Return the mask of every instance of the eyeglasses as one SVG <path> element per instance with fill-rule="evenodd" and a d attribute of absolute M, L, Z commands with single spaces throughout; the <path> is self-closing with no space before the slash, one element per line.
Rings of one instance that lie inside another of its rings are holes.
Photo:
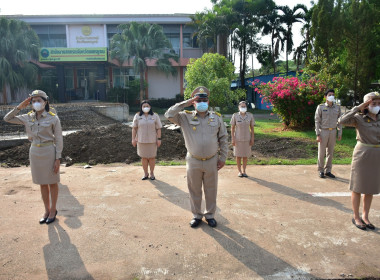
<path fill-rule="evenodd" d="M 199 98 L 201 99 L 197 99 L 195 102 L 199 103 L 202 102 L 207 102 L 208 100 L 208 98 Z"/>

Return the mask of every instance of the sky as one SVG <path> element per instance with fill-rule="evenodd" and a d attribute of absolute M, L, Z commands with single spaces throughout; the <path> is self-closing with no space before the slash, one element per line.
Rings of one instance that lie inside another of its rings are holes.
<path fill-rule="evenodd" d="M 35 0 L 2 0 L 0 3 L 0 15 L 48 15 L 71 14 L 167 14 L 182 13 L 191 14 L 212 8 L 212 3 L 208 0 L 123 0 L 108 0 L 104 1 L 84 0 L 45 1 Z M 287 5 L 292 8 L 295 4 L 304 4 L 309 8 L 311 7 L 310 0 L 287 0 L 285 4 L 283 0 L 274 0 L 279 5 Z M 295 24 L 293 30 L 295 46 L 298 46 L 302 40 L 300 33 L 301 24 Z M 267 38 L 263 38 L 262 43 L 271 43 Z M 257 69 L 258 61 L 254 59 L 255 68 Z M 248 59 L 248 66 L 251 67 L 251 59 Z"/>

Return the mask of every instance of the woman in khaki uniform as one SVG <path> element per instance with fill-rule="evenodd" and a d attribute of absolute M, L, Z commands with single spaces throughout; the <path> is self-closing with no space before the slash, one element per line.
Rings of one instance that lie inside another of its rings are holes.
<path fill-rule="evenodd" d="M 49 106 L 48 97 L 46 93 L 40 90 L 36 90 L 31 93 L 29 98 L 26 99 L 4 117 L 4 121 L 16 124 L 21 124 L 25 126 L 28 137 L 32 143 L 30 148 L 29 155 L 33 183 L 40 185 L 41 193 L 45 208 L 45 213 L 39 222 L 48 224 L 53 222 L 57 214 L 56 204 L 58 197 L 58 183 L 60 180 L 59 170 L 60 166 L 60 160 L 63 147 L 63 141 L 61 125 L 58 116 L 51 112 Z M 18 115 L 19 111 L 27 107 L 31 103 L 34 110 L 26 114 Z"/>
<path fill-rule="evenodd" d="M 232 143 L 234 150 L 234 155 L 236 158 L 237 165 L 239 173 L 238 174 L 239 177 L 248 177 L 246 173 L 247 160 L 251 155 L 251 148 L 254 143 L 254 127 L 255 123 L 254 119 L 253 114 L 247 112 L 247 105 L 245 101 L 241 101 L 238 106 L 239 112 L 233 114 L 230 122 L 231 126 L 231 137 Z M 243 167 L 241 170 L 241 159 L 243 162 Z"/>
<path fill-rule="evenodd" d="M 376 92 L 372 92 L 365 95 L 363 103 L 355 107 L 337 120 L 339 123 L 348 126 L 355 126 L 357 135 L 356 137 L 357 141 L 353 154 L 351 169 L 351 175 L 349 187 L 352 192 L 351 198 L 354 215 L 351 222 L 358 228 L 364 230 L 367 228 L 371 229 L 375 229 L 374 225 L 370 223 L 368 217 L 370 208 L 374 194 L 380 194 L 380 174 L 379 170 L 380 162 L 380 94 Z M 363 199 L 363 212 L 360 218 L 359 211 L 361 194 L 364 194 Z"/>
<path fill-rule="evenodd" d="M 140 106 L 140 112 L 135 115 L 133 120 L 132 139 L 132 144 L 135 148 L 137 144 L 137 153 L 142 159 L 142 164 L 144 172 L 143 180 L 150 178 L 151 180 L 155 179 L 154 173 L 155 163 L 155 158 L 157 154 L 157 147 L 160 147 L 161 143 L 161 131 L 162 125 L 159 117 L 157 114 L 153 113 L 151 104 L 147 100 L 143 100 Z M 150 169 L 150 176 L 149 178 L 148 165 Z"/>

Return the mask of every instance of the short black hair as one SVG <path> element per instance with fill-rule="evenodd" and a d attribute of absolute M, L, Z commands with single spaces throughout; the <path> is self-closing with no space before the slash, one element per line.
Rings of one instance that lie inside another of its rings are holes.
<path fill-rule="evenodd" d="M 330 89 L 326 90 L 327 91 L 323 94 L 326 96 L 327 96 L 327 94 L 331 92 L 335 94 L 335 93 L 334 89 Z"/>
<path fill-rule="evenodd" d="M 143 116 L 141 115 L 144 114 L 144 113 L 142 109 L 143 104 L 148 104 L 150 107 L 150 112 L 149 110 L 148 114 L 153 115 L 152 107 L 151 103 L 147 100 L 143 100 L 140 105 L 140 109 L 139 116 Z"/>

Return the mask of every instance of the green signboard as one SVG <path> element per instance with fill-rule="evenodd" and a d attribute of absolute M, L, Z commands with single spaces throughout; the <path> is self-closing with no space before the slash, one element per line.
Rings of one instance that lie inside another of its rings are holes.
<path fill-rule="evenodd" d="M 107 48 L 41 48 L 39 55 L 39 62 L 64 62 L 85 61 L 107 61 Z"/>

